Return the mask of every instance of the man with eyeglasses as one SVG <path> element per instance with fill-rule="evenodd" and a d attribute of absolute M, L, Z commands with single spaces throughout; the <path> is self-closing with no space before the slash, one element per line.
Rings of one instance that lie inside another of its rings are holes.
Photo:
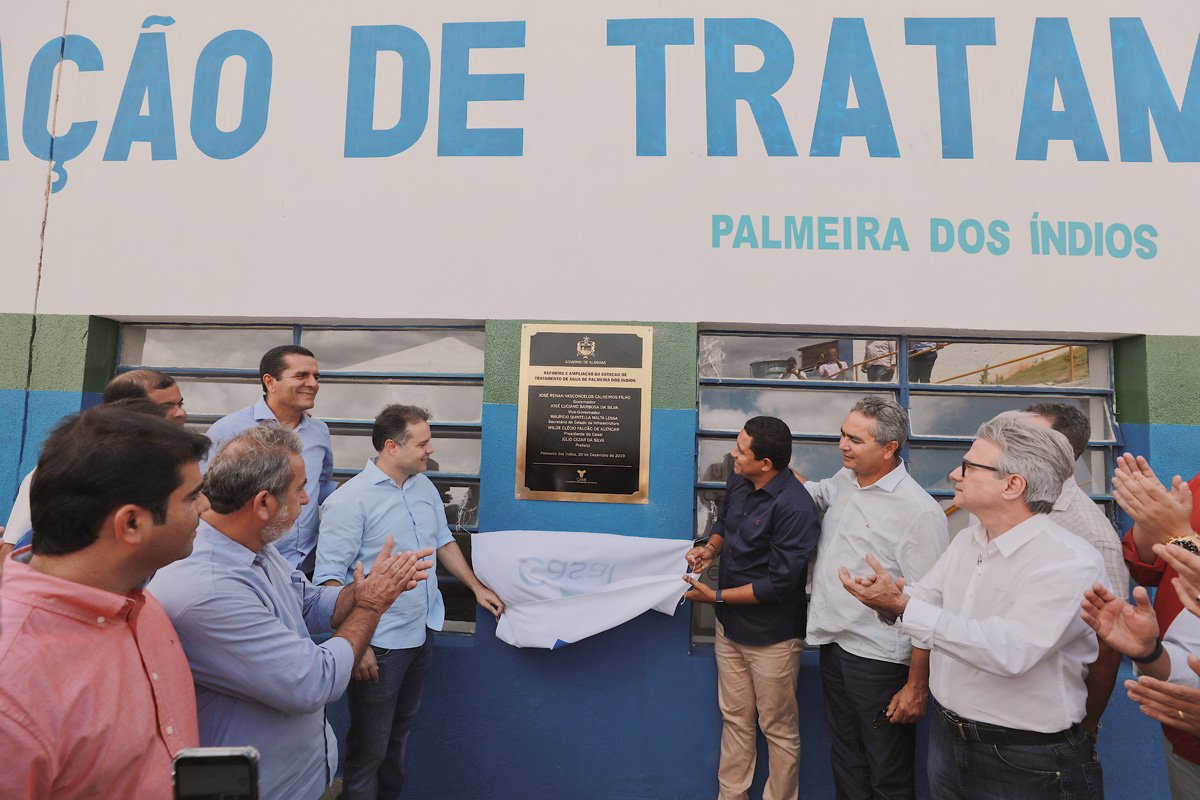
<path fill-rule="evenodd" d="M 842 424 L 839 444 L 844 468 L 826 480 L 804 482 L 823 517 L 821 537 L 813 573 L 806 643 L 819 646 L 826 723 L 831 741 L 831 757 L 838 800 L 898 799 L 915 797 L 915 724 L 927 714 L 929 650 L 912 647 L 912 640 L 895 626 L 885 625 L 869 610 L 842 589 L 837 570 L 842 564 L 863 572 L 868 551 L 874 553 L 890 573 L 912 582 L 924 576 L 949 543 L 946 516 L 936 501 L 909 475 L 899 455 L 908 435 L 908 415 L 893 399 L 867 395 L 855 405 Z"/>
<path fill-rule="evenodd" d="M 1101 767 L 1080 724 L 1086 713 L 1085 668 L 1097 659 L 1097 638 L 1078 613 L 1085 591 L 1097 583 L 1110 587 L 1101 555 L 1086 542 L 1052 522 L 1047 516 L 1073 469 L 1071 445 L 1056 430 L 1030 425 L 1011 411 L 983 424 L 961 465 L 951 473 L 957 503 L 979 520 L 960 533 L 923 579 L 911 585 L 893 579 L 874 556 L 867 556 L 872 573 L 855 577 L 844 567 L 839 571 L 844 588 L 887 621 L 898 625 L 918 646 L 930 648 L 930 689 L 939 707 L 932 725 L 928 771 L 931 794 L 940 798 L 1103 798 Z"/>

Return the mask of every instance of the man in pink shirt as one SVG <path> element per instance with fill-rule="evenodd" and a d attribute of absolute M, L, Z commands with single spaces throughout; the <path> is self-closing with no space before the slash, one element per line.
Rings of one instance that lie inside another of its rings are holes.
<path fill-rule="evenodd" d="M 140 588 L 157 569 L 189 554 L 200 514 L 208 509 L 197 464 L 209 446 L 208 439 L 156 417 L 102 405 L 67 419 L 51 434 L 42 451 L 31 490 L 34 535 L 31 549 L 16 552 L 8 561 L 0 586 L 0 740 L 8 767 L 0 771 L 0 797 L 61 799 L 110 797 L 167 798 L 172 797 L 171 759 L 180 749 L 198 745 L 194 685 L 175 631 L 158 602 Z"/>

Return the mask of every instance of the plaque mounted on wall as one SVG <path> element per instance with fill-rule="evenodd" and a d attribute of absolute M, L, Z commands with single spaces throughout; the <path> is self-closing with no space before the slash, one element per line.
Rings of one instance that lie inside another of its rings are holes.
<path fill-rule="evenodd" d="M 653 327 L 642 326 L 526 324 L 522 326 L 515 493 L 517 499 L 647 504 L 649 491 L 649 457 Z"/>

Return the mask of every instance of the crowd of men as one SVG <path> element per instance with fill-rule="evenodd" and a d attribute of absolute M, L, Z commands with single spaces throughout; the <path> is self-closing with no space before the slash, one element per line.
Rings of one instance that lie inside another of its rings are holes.
<path fill-rule="evenodd" d="M 445 613 L 434 567 L 439 562 L 498 618 L 504 602 L 477 578 L 449 531 L 441 495 L 426 474 L 433 451 L 429 413 L 415 406 L 388 405 L 372 425 L 375 458 L 342 487 L 335 486 L 329 429 L 311 414 L 321 384 L 317 359 L 305 348 L 285 345 L 265 353 L 260 365 L 262 399 L 214 423 L 205 437 L 188 429 L 179 385 L 152 369 L 123 373 L 108 384 L 101 405 L 68 418 L 53 431 L 17 498 L 0 562 L 0 735 L 9 768 L 0 772 L 0 796 L 18 798 L 169 797 L 174 756 L 190 746 L 253 746 L 260 752 L 259 783 L 263 798 L 319 798 L 333 780 L 339 753 L 324 708 L 347 693 L 351 724 L 344 766 L 343 798 L 398 797 L 403 789 L 405 751 Z M 798 796 L 800 748 L 797 684 L 802 646 L 817 646 L 837 798 L 914 798 L 917 723 L 931 713 L 928 782 L 936 798 L 1102 798 L 1103 784 L 1095 743 L 1122 656 L 1131 657 L 1140 676 L 1124 688 L 1164 729 L 1168 779 L 1175 799 L 1200 797 L 1200 548 L 1191 486 L 1177 477 L 1165 487 L 1143 458 L 1120 457 L 1113 495 L 1135 523 L 1124 539 L 1074 480 L 1074 463 L 1088 447 L 1089 421 L 1074 405 L 1040 403 L 986 422 L 950 479 L 969 524 L 951 540 L 945 510 L 910 477 L 901 458 L 910 425 L 895 400 L 868 395 L 853 406 L 841 426 L 842 470 L 819 480 L 790 470 L 793 436 L 784 421 L 768 416 L 747 420 L 730 454 L 732 470 L 712 534 L 688 551 L 687 599 L 716 606 L 717 701 L 723 721 L 717 782 L 719 800 L 746 799 L 755 773 L 758 731 L 766 740 L 769 765 L 763 800 L 792 800 Z M 1127 599 L 1130 573 L 1139 584 L 1159 587 L 1153 605 L 1141 586 Z M 715 588 L 696 578 L 718 562 Z"/>
<path fill-rule="evenodd" d="M 1121 542 L 1111 522 L 1074 480 L 1074 463 L 1086 451 L 1091 423 L 1077 407 L 1043 402 L 983 423 L 960 465 L 951 472 L 955 510 L 970 512 L 970 523 L 950 540 L 946 512 L 909 476 L 900 457 L 909 428 L 906 412 L 894 400 L 867 396 L 854 405 L 840 428 L 841 471 L 819 481 L 789 470 L 793 439 L 785 423 L 773 417 L 750 418 L 738 435 L 724 501 L 709 536 L 686 555 L 693 572 L 703 572 L 721 557 L 715 589 L 689 574 L 687 599 L 715 604 L 718 699 L 723 721 L 718 779 L 718 800 L 746 799 L 755 772 L 756 728 L 766 740 L 769 764 L 763 800 L 793 800 L 799 789 L 795 685 L 800 639 L 820 648 L 820 671 L 836 793 L 839 800 L 916 797 L 916 724 L 932 709 L 927 783 L 934 799 L 1103 798 L 1104 788 L 1095 742 L 1123 655 L 1131 658 L 1140 676 L 1125 687 L 1144 712 L 1164 723 L 1168 781 L 1175 800 L 1200 797 L 1200 537 L 1200 514 L 1193 514 L 1189 486 L 1177 478 L 1165 488 L 1142 458 L 1122 457 L 1114 477 L 1114 497 L 1136 524 Z M 1131 570 L 1138 582 L 1159 587 L 1153 608 L 1140 586 L 1126 602 Z"/>
<path fill-rule="evenodd" d="M 449 532 L 440 494 L 425 474 L 433 450 L 427 412 L 399 404 L 383 409 L 372 431 L 378 455 L 335 496 L 328 427 L 309 413 L 320 387 L 317 360 L 306 348 L 284 346 L 265 353 L 260 365 L 263 396 L 255 404 L 217 421 L 205 437 L 186 428 L 181 391 L 170 377 L 148 369 L 125 373 L 109 382 L 101 405 L 66 419 L 50 436 L 6 526 L 6 545 L 17 548 L 0 573 L 0 658 L 6 678 L 0 686 L 0 736 L 14 768 L 0 771 L 0 796 L 16 798 L 172 797 L 172 759 L 187 747 L 253 746 L 259 752 L 258 785 L 262 798 L 316 799 L 329 787 L 338 765 L 337 743 L 324 711 L 350 687 L 351 730 L 342 797 L 396 797 L 402 791 L 404 752 L 431 660 L 433 632 L 442 628 L 445 614 L 434 568 L 439 561 L 496 616 L 504 610 L 500 598 L 479 582 Z M 328 509 L 329 537 L 323 537 L 318 498 L 338 498 Z M 318 564 L 324 579 L 312 583 L 312 569 Z"/>

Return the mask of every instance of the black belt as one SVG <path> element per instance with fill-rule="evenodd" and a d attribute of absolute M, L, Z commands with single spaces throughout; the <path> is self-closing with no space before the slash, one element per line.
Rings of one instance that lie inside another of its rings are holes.
<path fill-rule="evenodd" d="M 939 706 L 940 715 L 950 728 L 959 738 L 969 741 L 995 745 L 1043 745 L 1069 743 L 1071 734 L 1078 734 L 1079 728 L 1078 724 L 1059 732 L 1047 733 L 1010 728 L 964 718 L 944 708 Z"/>

